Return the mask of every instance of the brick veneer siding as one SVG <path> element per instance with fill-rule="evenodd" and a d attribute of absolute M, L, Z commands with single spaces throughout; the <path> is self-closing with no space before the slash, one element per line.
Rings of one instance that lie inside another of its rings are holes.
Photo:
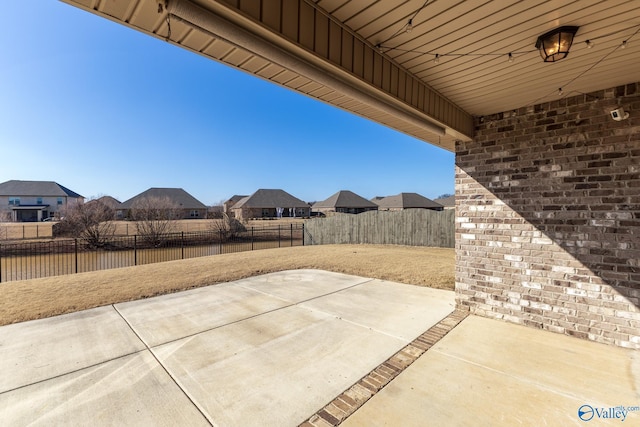
<path fill-rule="evenodd" d="M 459 142 L 456 147 L 456 295 L 458 306 L 476 314 L 619 346 L 640 349 L 640 82 L 476 119 L 476 134 L 472 142 Z M 630 112 L 630 119 L 618 122 L 612 120 L 609 112 L 619 106 Z"/>

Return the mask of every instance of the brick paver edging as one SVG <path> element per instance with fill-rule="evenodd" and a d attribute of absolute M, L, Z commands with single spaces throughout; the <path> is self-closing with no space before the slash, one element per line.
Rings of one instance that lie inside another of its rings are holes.
<path fill-rule="evenodd" d="M 429 349 L 469 315 L 469 311 L 455 310 L 452 313 L 426 331 L 402 349 L 385 361 L 323 408 L 313 415 L 306 421 L 299 427 L 320 427 L 337 426 L 354 412 Z"/>

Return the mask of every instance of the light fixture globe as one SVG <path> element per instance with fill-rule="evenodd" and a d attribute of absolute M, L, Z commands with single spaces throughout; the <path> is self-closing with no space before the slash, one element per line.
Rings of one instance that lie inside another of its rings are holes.
<path fill-rule="evenodd" d="M 579 27 L 575 26 L 564 26 L 553 30 L 539 37 L 538 38 L 535 47 L 539 50 L 544 62 L 555 62 L 565 58 L 568 54 L 573 41 L 573 39 Z"/>

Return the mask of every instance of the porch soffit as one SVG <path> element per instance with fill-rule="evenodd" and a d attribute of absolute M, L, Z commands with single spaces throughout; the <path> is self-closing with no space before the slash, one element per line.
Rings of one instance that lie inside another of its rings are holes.
<path fill-rule="evenodd" d="M 167 39 L 169 21 L 171 25 L 171 43 L 385 125 L 451 151 L 457 139 L 468 140 L 473 134 L 473 117 L 508 111 L 581 93 L 588 93 L 637 81 L 640 74 L 640 34 L 635 33 L 640 27 L 640 2 L 620 0 L 602 1 L 594 0 L 509 2 L 485 0 L 444 1 L 404 0 L 168 0 L 61 0 L 161 39 Z M 580 26 L 569 57 L 557 63 L 543 63 L 534 46 L 537 36 L 561 25 Z M 622 41 L 636 36 L 627 49 L 617 49 Z M 407 21 L 412 17 L 413 31 L 405 32 Z M 586 48 L 587 39 L 596 40 L 595 47 Z M 218 26 L 205 26 L 211 16 Z M 435 52 L 440 54 L 439 64 L 433 62 Z M 511 51 L 516 61 L 507 62 Z M 565 95 L 557 94 L 561 86 Z"/>

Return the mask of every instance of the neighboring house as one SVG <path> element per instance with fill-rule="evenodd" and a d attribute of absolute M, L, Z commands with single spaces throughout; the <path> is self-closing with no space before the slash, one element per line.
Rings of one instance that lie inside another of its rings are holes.
<path fill-rule="evenodd" d="M 434 202 L 441 204 L 444 208 L 446 210 L 451 209 L 455 209 L 455 195 L 453 195 L 443 198 L 434 199 Z"/>
<path fill-rule="evenodd" d="M 122 216 L 117 216 L 123 214 L 120 208 L 121 202 L 114 198 L 110 196 L 103 196 L 96 199 L 89 200 L 84 204 L 87 206 L 94 204 L 99 204 L 104 206 L 112 210 L 114 214 L 114 219 L 122 219 Z"/>
<path fill-rule="evenodd" d="M 0 184 L 0 218 L 4 217 L 9 220 L 17 222 L 25 222 L 40 221 L 50 218 L 59 218 L 67 208 L 83 203 L 84 197 L 73 191 L 53 181 L 31 181 L 11 180 Z"/>
<path fill-rule="evenodd" d="M 208 206 L 207 211 L 207 218 L 223 218 L 224 214 L 224 209 L 223 205 L 211 205 L 213 206 Z"/>
<path fill-rule="evenodd" d="M 257 218 L 303 217 L 310 217 L 310 206 L 305 202 L 280 189 L 259 189 L 250 196 L 246 196 L 235 203 L 231 210 L 237 219 L 242 220 Z"/>
<path fill-rule="evenodd" d="M 148 199 L 167 199 L 179 209 L 180 213 L 176 219 L 183 219 L 206 218 L 207 206 L 198 200 L 181 188 L 151 188 L 143 192 L 120 204 L 117 214 L 118 218 L 124 218 L 128 217 L 132 208 L 138 203 Z"/>
<path fill-rule="evenodd" d="M 223 209 L 224 213 L 233 218 L 234 212 L 231 211 L 233 207 L 236 203 L 245 198 L 249 196 L 245 195 L 235 195 L 223 203 Z"/>
<path fill-rule="evenodd" d="M 378 206 L 378 210 L 383 211 L 397 211 L 407 209 L 421 208 L 422 209 L 429 209 L 439 211 L 441 211 L 445 208 L 440 204 L 417 193 L 401 193 L 397 195 L 385 197 L 375 202 Z"/>
<path fill-rule="evenodd" d="M 332 212 L 341 213 L 348 213 L 355 214 L 378 209 L 378 205 L 362 197 L 357 194 L 347 190 L 343 190 L 336 193 L 324 201 L 316 202 L 311 208 L 313 212 L 332 213 Z"/>

